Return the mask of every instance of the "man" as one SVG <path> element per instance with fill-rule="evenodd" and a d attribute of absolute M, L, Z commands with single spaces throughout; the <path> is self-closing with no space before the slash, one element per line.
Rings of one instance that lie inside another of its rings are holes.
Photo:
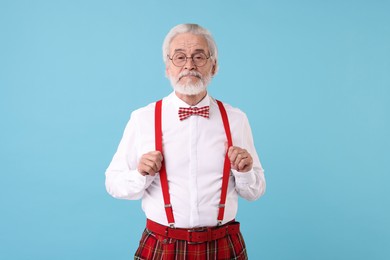
<path fill-rule="evenodd" d="M 174 91 L 160 102 L 150 104 L 133 112 L 117 151 L 106 172 L 106 189 L 115 198 L 135 200 L 142 199 L 142 206 L 147 218 L 147 224 L 134 259 L 247 259 L 245 244 L 239 229 L 239 223 L 235 221 L 239 196 L 249 200 L 256 200 L 264 193 L 266 184 L 263 171 L 254 146 L 250 127 L 246 115 L 239 110 L 216 100 L 208 95 L 207 88 L 218 67 L 216 45 L 210 33 L 205 29 L 195 24 L 181 24 L 171 29 L 163 43 L 163 56 L 166 66 L 166 76 L 169 78 Z"/>

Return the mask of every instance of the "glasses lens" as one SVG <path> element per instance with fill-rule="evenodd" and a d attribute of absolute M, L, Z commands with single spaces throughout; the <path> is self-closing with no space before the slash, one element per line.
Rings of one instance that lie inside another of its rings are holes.
<path fill-rule="evenodd" d="M 200 67 L 201 66 L 205 65 L 205 64 L 207 61 L 207 56 L 203 53 L 197 53 L 197 54 L 192 55 L 193 59 L 195 65 Z"/>
<path fill-rule="evenodd" d="M 181 67 L 185 65 L 187 61 L 187 57 L 186 54 L 179 52 L 178 52 L 174 54 L 172 58 L 172 61 L 175 66 Z M 201 53 L 203 52 L 194 54 L 191 56 L 194 64 L 199 67 L 204 66 L 206 63 L 208 58 L 205 53 Z"/>
<path fill-rule="evenodd" d="M 172 58 L 172 60 L 173 64 L 180 67 L 180 66 L 184 66 L 184 65 L 186 62 L 186 55 L 183 53 L 175 53 Z"/>

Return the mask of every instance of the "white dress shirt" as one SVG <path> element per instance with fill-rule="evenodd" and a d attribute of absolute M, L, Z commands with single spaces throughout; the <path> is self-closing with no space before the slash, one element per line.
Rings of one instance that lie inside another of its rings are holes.
<path fill-rule="evenodd" d="M 170 195 L 176 227 L 188 228 L 204 226 L 217 226 L 218 205 L 221 193 L 223 168 L 227 142 L 221 115 L 216 101 L 208 95 L 195 107 L 210 106 L 210 117 L 191 116 L 183 121 L 179 121 L 178 112 L 179 107 L 191 107 L 172 93 L 163 99 L 162 109 L 163 157 L 166 167 Z M 142 199 L 142 206 L 147 218 L 164 225 L 168 225 L 164 205 L 159 175 L 153 176 L 142 176 L 137 170 L 138 163 L 142 155 L 155 149 L 155 129 L 154 124 L 155 102 L 133 112 L 124 132 L 121 142 L 106 172 L 106 187 L 109 194 L 116 198 L 133 200 Z M 256 200 L 264 193 L 266 185 L 263 170 L 254 146 L 251 130 L 246 115 L 238 109 L 224 103 L 227 112 L 231 130 L 233 145 L 246 149 L 253 158 L 253 168 L 248 172 L 238 172 L 232 169 L 230 175 L 223 223 L 230 221 L 236 217 L 238 202 L 238 195 L 248 200 Z"/>

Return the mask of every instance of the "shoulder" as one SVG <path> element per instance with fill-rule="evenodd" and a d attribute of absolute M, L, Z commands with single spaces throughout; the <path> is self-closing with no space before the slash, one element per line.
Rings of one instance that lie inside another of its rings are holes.
<path fill-rule="evenodd" d="M 137 124 L 148 124 L 154 123 L 155 112 L 156 104 L 159 100 L 153 101 L 155 102 L 150 103 L 143 107 L 141 107 L 133 111 L 132 111 L 131 115 L 130 120 Z M 163 104 L 163 107 L 165 107 L 171 103 L 171 95 L 170 95 L 161 99 Z M 163 111 L 165 110 L 164 108 Z"/>
<path fill-rule="evenodd" d="M 229 120 L 242 120 L 247 118 L 246 114 L 240 109 L 222 101 L 220 101 L 223 105 L 225 109 L 227 114 L 228 114 Z M 213 98 L 211 98 L 211 103 L 212 103 L 217 107 L 218 107 L 217 102 L 217 100 Z"/>
<path fill-rule="evenodd" d="M 154 102 L 142 107 L 141 107 L 131 112 L 130 118 L 128 122 L 128 127 L 133 128 L 137 128 L 139 132 L 140 131 L 144 131 L 146 129 L 154 126 L 155 102 Z"/>
<path fill-rule="evenodd" d="M 142 118 L 154 115 L 155 111 L 156 103 L 161 100 L 163 101 L 163 105 L 164 107 L 172 102 L 172 94 L 169 95 L 159 100 L 153 101 L 155 102 L 150 103 L 143 107 L 139 108 L 135 110 L 131 113 L 132 117 L 140 117 Z"/>
<path fill-rule="evenodd" d="M 155 107 L 156 102 L 154 102 L 142 107 L 135 110 L 131 113 L 131 117 L 141 117 L 141 118 L 149 115 L 154 113 Z"/>

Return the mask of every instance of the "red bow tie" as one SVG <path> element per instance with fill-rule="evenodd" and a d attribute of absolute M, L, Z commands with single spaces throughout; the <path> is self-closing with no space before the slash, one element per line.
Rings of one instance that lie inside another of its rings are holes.
<path fill-rule="evenodd" d="M 198 115 L 207 118 L 209 118 L 209 106 L 206 106 L 202 107 L 192 107 L 188 108 L 180 107 L 178 111 L 179 119 L 182 120 L 183 120 L 191 116 L 192 115 Z"/>

